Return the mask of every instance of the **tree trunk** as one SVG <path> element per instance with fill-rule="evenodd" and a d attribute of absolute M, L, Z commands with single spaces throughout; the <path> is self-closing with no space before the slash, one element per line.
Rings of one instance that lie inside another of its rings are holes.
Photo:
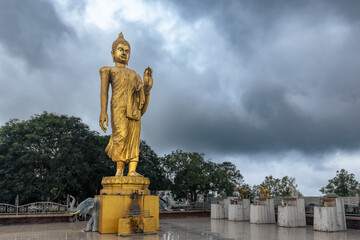
<path fill-rule="evenodd" d="M 191 202 L 196 202 L 197 198 L 197 196 L 196 191 L 192 191 L 190 192 L 191 194 Z"/>

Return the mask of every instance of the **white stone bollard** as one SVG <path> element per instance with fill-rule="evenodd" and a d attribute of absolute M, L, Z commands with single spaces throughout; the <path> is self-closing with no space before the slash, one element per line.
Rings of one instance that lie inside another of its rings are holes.
<path fill-rule="evenodd" d="M 330 232 L 337 231 L 344 231 L 347 229 L 346 224 L 345 212 L 344 203 L 343 199 L 337 198 L 336 197 L 335 201 L 331 200 L 336 204 L 331 204 L 329 201 L 329 206 L 315 206 L 314 209 L 314 230 Z"/>
<path fill-rule="evenodd" d="M 228 216 L 228 220 L 235 221 L 249 221 L 250 219 L 250 199 L 244 199 L 238 204 L 231 204 L 229 205 Z"/>
<path fill-rule="evenodd" d="M 287 205 L 285 206 L 278 206 L 278 225 L 282 227 L 305 227 L 306 225 L 305 207 L 304 200 L 305 199 L 292 199 L 287 201 L 285 200 Z"/>
<path fill-rule="evenodd" d="M 250 223 L 261 224 L 267 224 L 276 223 L 275 218 L 274 199 L 261 199 L 259 205 L 253 205 L 255 204 L 250 205 Z"/>
<path fill-rule="evenodd" d="M 225 217 L 225 210 L 223 205 L 221 204 L 211 204 L 211 218 L 214 219 L 224 219 Z"/>
<path fill-rule="evenodd" d="M 228 219 L 228 214 L 229 210 L 230 200 L 228 199 L 224 199 L 224 206 L 223 204 L 224 210 L 224 218 L 227 219 Z"/>

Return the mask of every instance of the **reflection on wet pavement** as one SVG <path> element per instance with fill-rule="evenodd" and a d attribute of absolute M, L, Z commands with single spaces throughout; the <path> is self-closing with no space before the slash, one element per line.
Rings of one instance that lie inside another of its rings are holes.
<path fill-rule="evenodd" d="M 101 234 L 94 232 L 83 232 L 86 222 L 66 223 L 36 224 L 18 225 L 0 225 L 0 240 L 96 240 L 119 240 L 125 239 L 164 240 L 199 239 L 225 240 L 229 239 L 284 240 L 352 240 L 359 239 L 360 234 L 360 230 L 349 229 L 347 232 L 336 232 L 330 233 L 313 231 L 312 226 L 308 226 L 303 228 L 284 228 L 276 226 L 276 224 L 251 224 L 248 222 L 237 222 L 205 218 L 186 218 L 182 219 L 160 219 L 160 230 L 158 234 L 154 235 L 143 235 L 127 237 L 120 237 L 114 234 Z"/>

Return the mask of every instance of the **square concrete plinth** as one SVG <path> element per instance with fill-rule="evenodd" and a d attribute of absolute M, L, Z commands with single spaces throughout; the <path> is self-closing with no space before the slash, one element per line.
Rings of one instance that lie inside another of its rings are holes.
<path fill-rule="evenodd" d="M 278 225 L 282 227 L 305 227 L 306 225 L 305 207 L 304 203 L 304 199 L 291 199 L 293 200 L 285 201 L 286 206 L 278 206 Z"/>
<path fill-rule="evenodd" d="M 231 204 L 229 205 L 228 216 L 228 220 L 237 221 L 249 221 L 250 219 L 250 199 L 244 199 L 238 204 Z"/>
<path fill-rule="evenodd" d="M 225 219 L 225 209 L 223 205 L 219 204 L 211 204 L 211 218 L 214 219 Z"/>
<path fill-rule="evenodd" d="M 250 205 L 250 223 L 261 224 L 269 224 L 276 223 L 275 218 L 274 199 L 260 199 L 259 201 L 259 205 L 253 205 L 255 204 Z"/>
<path fill-rule="evenodd" d="M 314 207 L 314 230 L 331 232 L 336 231 L 344 231 L 347 229 L 346 224 L 345 212 L 343 199 L 337 198 L 328 205 L 331 205 L 326 207 L 318 206 Z"/>

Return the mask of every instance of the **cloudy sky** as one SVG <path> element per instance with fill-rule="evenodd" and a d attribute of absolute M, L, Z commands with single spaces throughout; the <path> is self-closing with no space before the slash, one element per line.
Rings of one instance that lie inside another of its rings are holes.
<path fill-rule="evenodd" d="M 216 162 L 230 161 L 237 165 L 248 184 L 260 184 L 266 176 L 271 174 L 276 177 L 294 176 L 301 192 L 307 195 L 320 195 L 319 189 L 343 167 L 354 174 L 359 182 L 360 178 L 360 31 L 360 1 L 353 0 L 313 1 L 229 1 L 93 0 L 72 1 L 68 0 L 0 0 L 0 126 L 12 118 L 27 119 L 32 115 L 46 111 L 80 117 L 93 130 L 101 132 L 98 123 L 100 109 L 99 96 L 100 88 L 99 67 L 113 65 L 110 53 L 112 43 L 122 31 L 132 48 L 129 66 L 141 75 L 147 66 L 152 66 L 154 73 L 154 83 L 149 107 L 142 120 L 142 138 L 161 156 L 176 149 L 206 153 L 205 157 Z"/>

